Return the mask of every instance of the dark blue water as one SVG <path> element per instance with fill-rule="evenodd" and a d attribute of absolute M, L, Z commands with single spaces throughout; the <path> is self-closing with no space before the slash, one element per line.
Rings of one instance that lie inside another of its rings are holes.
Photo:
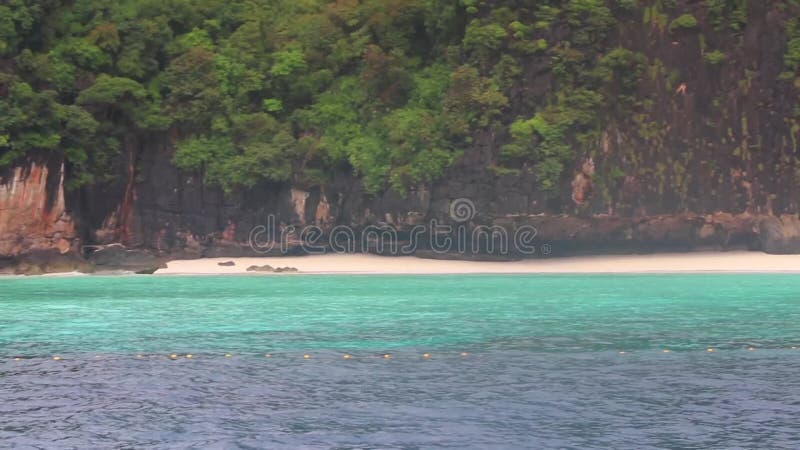
<path fill-rule="evenodd" d="M 765 448 L 797 448 L 800 433 L 800 277 L 785 275 L 661 275 L 657 276 L 556 276 L 390 277 L 386 276 L 192 277 L 108 277 L 3 279 L 0 292 L 0 447 L 79 448 Z"/>

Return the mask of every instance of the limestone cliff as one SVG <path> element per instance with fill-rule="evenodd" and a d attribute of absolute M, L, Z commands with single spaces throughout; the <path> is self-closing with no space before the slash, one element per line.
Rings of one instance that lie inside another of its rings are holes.
<path fill-rule="evenodd" d="M 5 176 L 0 178 L 0 256 L 16 256 L 37 251 L 56 251 L 61 254 L 77 251 L 79 243 L 74 222 L 66 210 L 64 191 L 64 168 L 63 164 L 53 169 L 44 164 L 32 162 L 28 165 L 14 168 Z"/>
<path fill-rule="evenodd" d="M 384 26 L 362 35 L 338 18 L 331 24 L 341 43 L 373 39 L 367 51 L 353 50 L 348 63 L 329 68 L 325 49 L 294 55 L 303 45 L 287 42 L 274 49 L 242 44 L 237 21 L 227 31 L 202 29 L 213 21 L 198 16 L 197 33 L 219 42 L 183 51 L 191 25 L 172 33 L 181 38 L 163 49 L 153 40 L 150 73 L 141 80 L 114 65 L 83 73 L 58 94 L 59 106 L 45 101 L 59 85 L 43 76 L 57 72 L 52 66 L 32 70 L 56 54 L 35 35 L 16 58 L 0 57 L 0 99 L 23 113 L 26 105 L 40 107 L 0 129 L 0 161 L 14 162 L 0 174 L 0 254 L 8 265 L 37 253 L 83 258 L 109 268 L 119 257 L 131 260 L 130 266 L 166 258 L 258 254 L 247 244 L 252 229 L 271 220 L 296 245 L 302 226 L 319 226 L 324 234 L 337 225 L 391 227 L 405 240 L 411 227 L 434 220 L 464 228 L 534 226 L 539 241 L 551 245 L 552 255 L 706 249 L 750 249 L 778 253 L 800 253 L 800 5 L 795 1 L 591 0 L 459 2 L 445 25 L 413 9 L 441 2 L 384 2 L 386 7 L 409 7 L 409 29 L 380 38 Z M 221 69 L 241 66 L 254 75 L 277 76 L 257 89 L 235 95 L 228 78 L 219 92 Z M 45 123 L 62 133 L 56 146 L 47 135 L 31 141 L 29 132 L 47 128 L 31 119 L 57 110 L 74 120 L 61 132 L 61 115 Z M 246 66 L 281 59 L 304 61 L 297 68 L 319 71 L 295 78 L 271 66 Z M 448 213 L 452 202 L 465 197 L 475 206 L 473 217 L 455 223 Z M 210 49 L 241 48 L 257 52 L 230 66 Z M 139 52 L 139 34 L 121 34 L 133 51 L 109 50 L 108 61 Z M 407 51 L 379 49 L 411 36 Z M 13 159 L 13 139 L 34 146 Z M 62 8 L 49 9 L 41 28 L 61 17 Z M 318 20 L 338 17 L 338 7 L 319 9 Z M 95 42 L 99 34 L 89 31 L 69 42 Z M 362 25 L 402 16 L 377 13 Z M 74 131 L 93 129 L 92 139 L 77 140 Z M 356 155 L 349 139 L 364 138 Z M 235 110 L 213 109 L 243 101 Z M 417 90 L 432 100 L 420 102 Z M 241 29 L 264 30 L 252 23 Z M 166 29 L 179 22 L 164 19 Z M 319 91 L 304 91 L 320 82 Z M 355 7 L 369 2 L 344 2 Z"/>

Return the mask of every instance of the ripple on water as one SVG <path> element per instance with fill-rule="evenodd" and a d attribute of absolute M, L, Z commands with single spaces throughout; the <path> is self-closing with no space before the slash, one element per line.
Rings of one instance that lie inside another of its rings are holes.
<path fill-rule="evenodd" d="M 521 447 L 616 448 L 792 448 L 800 439 L 796 418 L 800 413 L 800 350 L 796 349 L 800 335 L 800 280 L 797 276 L 732 276 L 572 277 L 342 277 L 266 278 L 96 277 L 6 280 L 0 294 L 0 442 L 9 447 L 310 448 L 517 448 Z"/>

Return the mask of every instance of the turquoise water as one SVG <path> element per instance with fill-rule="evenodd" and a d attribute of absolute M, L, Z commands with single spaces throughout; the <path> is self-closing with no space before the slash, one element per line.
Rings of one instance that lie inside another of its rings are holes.
<path fill-rule="evenodd" d="M 800 439 L 800 429 L 794 424 L 800 410 L 800 345 L 800 277 L 792 275 L 470 276 L 298 276 L 234 277 L 129 277 L 9 278 L 0 280 L 0 440 L 12 446 L 100 447 L 229 448 L 518 448 L 565 447 L 668 448 L 793 447 Z"/>
<path fill-rule="evenodd" d="M 312 351 L 316 350 L 379 351 L 408 348 L 460 350 L 498 346 L 536 352 L 588 352 L 609 350 L 704 349 L 709 346 L 734 350 L 749 345 L 773 349 L 800 344 L 800 277 L 789 275 L 750 275 L 564 276 L 361 276 L 211 277 L 93 277 L 8 279 L 0 281 L 0 355 L 40 356 L 61 353 L 104 352 L 227 352 L 248 353 Z"/>

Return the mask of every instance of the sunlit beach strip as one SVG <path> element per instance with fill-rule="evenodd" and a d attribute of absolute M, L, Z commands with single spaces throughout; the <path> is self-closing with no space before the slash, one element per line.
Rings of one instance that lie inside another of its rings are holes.
<path fill-rule="evenodd" d="M 770 255 L 757 252 L 738 251 L 734 252 L 705 252 L 638 255 L 625 255 L 530 259 L 517 261 L 496 262 L 427 259 L 411 256 L 391 257 L 363 254 L 341 254 L 255 258 L 216 258 L 170 261 L 165 269 L 158 269 L 157 275 L 183 274 L 188 275 L 261 274 L 260 272 L 248 272 L 247 268 L 254 265 L 269 265 L 277 267 L 292 267 L 298 269 L 298 273 L 329 274 L 545 274 L 568 273 L 582 274 L 599 273 L 800 273 L 800 255 Z M 234 265 L 220 266 L 224 263 L 234 262 Z"/>

